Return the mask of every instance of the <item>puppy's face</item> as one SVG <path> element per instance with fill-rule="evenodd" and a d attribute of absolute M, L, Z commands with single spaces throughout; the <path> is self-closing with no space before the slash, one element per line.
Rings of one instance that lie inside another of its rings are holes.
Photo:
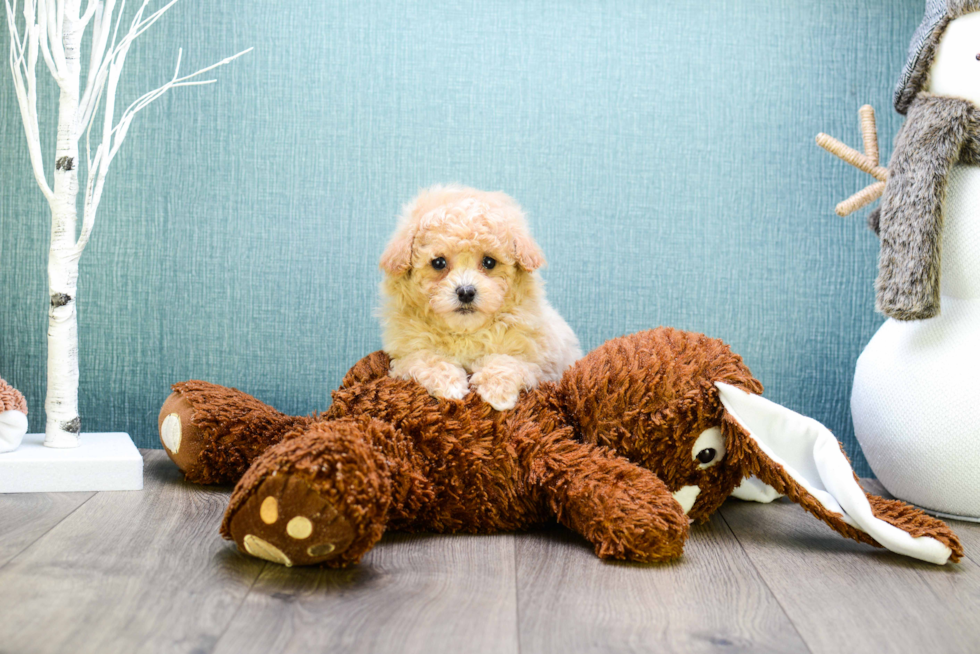
<path fill-rule="evenodd" d="M 422 309 L 424 314 L 456 332 L 473 332 L 490 324 L 498 313 L 521 304 L 533 282 L 530 272 L 543 263 L 543 257 L 529 234 L 520 208 L 508 197 L 500 193 L 488 193 L 460 187 L 435 187 L 425 191 L 405 209 L 400 226 L 382 258 L 381 265 L 403 302 Z"/>
<path fill-rule="evenodd" d="M 483 217 L 471 217 L 461 220 L 444 221 L 439 228 L 428 228 L 419 236 L 408 283 L 416 286 L 420 296 L 424 298 L 432 312 L 454 331 L 471 332 L 486 326 L 509 300 L 516 301 L 514 285 L 520 273 L 500 234 Z"/>

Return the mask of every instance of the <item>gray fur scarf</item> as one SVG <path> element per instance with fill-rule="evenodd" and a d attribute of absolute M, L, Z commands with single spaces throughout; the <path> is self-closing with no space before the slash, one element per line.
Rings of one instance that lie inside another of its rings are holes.
<path fill-rule="evenodd" d="M 876 283 L 876 309 L 887 316 L 899 320 L 916 320 L 934 317 L 940 312 L 940 281 L 943 210 L 949 173 L 955 163 L 980 164 L 980 109 L 967 100 L 920 93 L 909 106 L 906 121 L 897 136 L 889 167 L 889 175 L 880 206 L 869 218 L 870 225 L 880 236 L 879 274 Z"/>

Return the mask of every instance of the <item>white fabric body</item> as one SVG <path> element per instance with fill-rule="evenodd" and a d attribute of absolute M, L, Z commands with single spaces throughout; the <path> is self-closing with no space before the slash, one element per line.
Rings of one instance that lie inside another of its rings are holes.
<path fill-rule="evenodd" d="M 856 436 L 875 475 L 892 495 L 929 510 L 972 519 L 980 518 L 980 391 L 977 373 L 980 368 L 980 167 L 957 165 L 951 173 L 944 211 L 941 314 L 929 320 L 907 322 L 886 320 L 858 359 L 851 400 L 851 408 Z M 973 63 L 980 69 L 974 52 Z"/>
<path fill-rule="evenodd" d="M 936 564 L 945 564 L 952 551 L 941 542 L 929 537 L 914 537 L 892 525 L 874 517 L 871 507 L 836 439 L 828 429 L 818 422 L 765 399 L 724 383 L 716 383 L 721 401 L 729 415 L 741 425 L 769 459 L 787 471 L 794 481 L 829 511 L 840 514 L 844 522 L 866 533 L 884 547 L 894 552 Z"/>
<path fill-rule="evenodd" d="M 977 62 L 978 44 L 980 40 L 980 12 L 974 12 L 960 17 L 950 23 L 944 32 L 930 70 L 930 79 L 927 90 L 937 95 L 956 97 L 967 99 L 980 107 L 980 66 Z"/>
<path fill-rule="evenodd" d="M 875 475 L 893 496 L 928 509 L 958 516 L 980 518 L 980 383 L 977 376 L 980 365 L 980 300 L 964 300 L 943 296 L 941 315 L 928 320 L 909 322 L 889 320 L 880 328 L 858 359 L 851 399 L 851 409 L 856 436 Z"/>
<path fill-rule="evenodd" d="M 7 410 L 0 413 L 0 453 L 11 452 L 15 450 L 19 447 L 28 428 L 28 421 L 27 417 L 23 412 L 16 410 Z"/>
<path fill-rule="evenodd" d="M 947 195 L 944 207 L 944 217 L 941 259 L 941 292 L 942 298 L 941 311 L 945 313 L 945 298 L 950 297 L 961 299 L 980 299 L 980 166 L 956 165 L 951 172 L 948 182 Z M 980 79 L 980 65 L 974 53 L 974 62 L 978 79 Z M 975 49 L 980 52 L 980 37 Z"/>

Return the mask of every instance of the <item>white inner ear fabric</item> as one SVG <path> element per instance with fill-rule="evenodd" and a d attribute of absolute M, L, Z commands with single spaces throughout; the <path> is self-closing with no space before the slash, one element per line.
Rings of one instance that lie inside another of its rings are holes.
<path fill-rule="evenodd" d="M 769 503 L 783 496 L 779 493 L 771 486 L 763 482 L 755 476 L 744 478 L 739 486 L 731 493 L 731 496 L 744 501 L 750 501 L 762 503 Z"/>
<path fill-rule="evenodd" d="M 799 414 L 759 396 L 720 382 L 717 386 L 724 407 L 775 464 L 781 465 L 792 478 L 827 509 L 840 514 L 845 522 L 865 532 L 884 547 L 897 553 L 937 564 L 945 564 L 952 551 L 942 543 L 930 537 L 913 537 L 907 533 L 875 517 L 870 505 L 836 439 L 829 430 L 817 421 Z"/>

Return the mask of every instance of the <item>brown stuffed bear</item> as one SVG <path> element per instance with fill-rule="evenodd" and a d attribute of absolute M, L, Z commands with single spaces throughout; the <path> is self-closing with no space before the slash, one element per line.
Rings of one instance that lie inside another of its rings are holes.
<path fill-rule="evenodd" d="M 472 393 L 463 400 L 436 400 L 417 383 L 388 377 L 389 359 L 381 351 L 364 358 L 348 372 L 327 413 L 306 417 L 288 416 L 239 391 L 199 381 L 176 383 L 160 414 L 160 434 L 167 453 L 193 483 L 237 483 L 220 531 L 246 553 L 286 565 L 322 564 L 335 567 L 356 563 L 380 538 L 385 529 L 477 533 L 520 530 L 555 519 L 588 539 L 600 557 L 657 562 L 681 556 L 691 520 L 705 521 L 750 473 L 789 497 L 844 536 L 937 563 L 959 559 L 963 551 L 957 538 L 942 522 L 900 502 L 863 494 L 837 441 L 820 424 L 758 397 L 763 387 L 723 342 L 665 327 L 611 340 L 568 369 L 560 383 L 546 383 L 522 396 L 515 409 L 499 413 Z"/>

